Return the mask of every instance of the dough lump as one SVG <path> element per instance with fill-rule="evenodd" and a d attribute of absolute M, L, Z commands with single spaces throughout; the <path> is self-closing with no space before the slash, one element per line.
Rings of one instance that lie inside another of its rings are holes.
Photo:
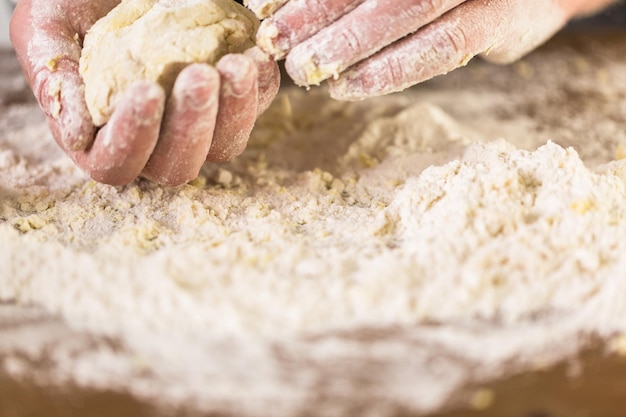
<path fill-rule="evenodd" d="M 169 94 L 180 71 L 189 63 L 200 62 L 214 64 L 223 56 L 229 53 L 239 53 L 253 46 L 259 22 L 252 13 L 232 0 L 124 0 L 94 25 L 86 35 L 80 62 L 80 71 L 85 83 L 85 94 L 87 105 L 95 125 L 100 126 L 106 123 L 112 114 L 118 97 L 137 80 L 148 80 L 158 82 Z"/>

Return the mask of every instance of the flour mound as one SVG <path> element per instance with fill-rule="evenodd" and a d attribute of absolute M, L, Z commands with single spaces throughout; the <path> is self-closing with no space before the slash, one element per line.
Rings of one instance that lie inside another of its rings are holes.
<path fill-rule="evenodd" d="M 458 389 L 545 367 L 573 357 L 598 337 L 608 342 L 626 331 L 626 256 L 626 161 L 614 155 L 624 155 L 623 94 L 592 93 L 603 84 L 563 76 L 573 62 L 537 59 L 555 73 L 542 87 L 501 79 L 502 91 L 489 90 L 499 78 L 484 75 L 489 66 L 477 67 L 479 83 L 450 81 L 448 89 L 427 87 L 353 104 L 329 99 L 326 90 L 285 88 L 258 121 L 243 155 L 226 164 L 204 166 L 196 180 L 175 189 L 140 180 L 120 188 L 91 182 L 56 148 L 36 103 L 10 106 L 0 119 L 0 300 L 22 307 L 36 305 L 86 334 L 81 348 L 55 325 L 46 344 L 27 331 L 4 339 L 0 351 L 12 353 L 10 343 L 21 343 L 37 353 L 30 363 L 53 364 L 52 380 L 133 394 L 156 404 L 192 407 L 205 413 L 259 417 L 269 408 L 275 417 L 298 416 L 315 409 L 326 415 L 357 415 L 366 409 L 381 417 L 434 412 L 459 398 Z M 574 119 L 571 107 L 554 103 L 579 103 L 563 92 L 587 98 Z M 8 362 L 16 375 L 32 370 L 16 361 Z M 611 80 L 620 80 L 623 65 L 611 66 Z M 94 348 L 93 338 L 104 339 L 106 346 Z M 610 116 L 596 114 L 600 103 Z M 576 88 L 593 89 L 583 95 Z"/>
<path fill-rule="evenodd" d="M 178 74 L 187 64 L 197 62 L 214 64 L 225 54 L 242 52 L 253 46 L 258 21 L 250 11 L 230 0 L 124 0 L 106 16 L 98 21 L 86 35 L 79 68 L 85 82 L 85 92 L 88 108 L 96 125 L 103 125 L 110 117 L 121 94 L 134 83 L 140 80 L 158 81 L 169 94 Z"/>
<path fill-rule="evenodd" d="M 626 250 L 626 189 L 618 170 L 600 174 L 587 169 L 575 151 L 550 142 L 532 152 L 516 148 L 504 141 L 472 144 L 463 128 L 435 106 L 418 102 L 392 117 L 379 117 L 368 123 L 327 168 L 293 169 L 310 161 L 289 158 L 289 147 L 309 156 L 300 146 L 315 146 L 316 136 L 281 137 L 271 113 L 257 125 L 256 140 L 240 161 L 201 175 L 197 181 L 179 189 L 166 189 L 143 181 L 121 189 L 66 179 L 58 191 L 36 187 L 24 187 L 3 210 L 8 222 L 0 228 L 0 276 L 0 298 L 36 303 L 85 323 L 89 329 L 115 333 L 152 327 L 169 336 L 193 337 L 201 333 L 291 337 L 336 329 L 396 323 L 413 324 L 432 320 L 453 323 L 467 319 L 521 322 L 546 311 L 579 314 L 590 300 L 604 298 L 608 307 L 616 293 L 604 291 L 607 281 L 618 279 L 622 255 Z M 346 119 L 335 124 L 331 121 L 317 129 L 321 139 L 330 137 L 335 129 L 350 138 Z M 262 155 L 278 155 L 283 151 L 269 166 Z M 323 111 L 331 113 L 341 103 L 330 103 Z M 264 142 L 261 137 L 270 131 L 274 141 Z M 292 117 L 281 113 L 287 123 Z M 83 302 L 74 302 L 77 293 Z"/>

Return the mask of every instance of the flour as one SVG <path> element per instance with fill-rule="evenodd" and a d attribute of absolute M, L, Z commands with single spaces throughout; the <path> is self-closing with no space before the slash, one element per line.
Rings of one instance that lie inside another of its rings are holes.
<path fill-rule="evenodd" d="M 469 381 L 481 381 L 554 363 L 584 348 L 587 334 L 607 338 L 626 331 L 623 272 L 626 268 L 626 174 L 623 161 L 612 161 L 617 142 L 600 154 L 589 151 L 596 164 L 583 163 L 585 137 L 579 138 L 581 153 L 551 141 L 544 134 L 528 137 L 528 119 L 510 122 L 521 139 L 492 137 L 502 120 L 488 106 L 500 107 L 502 96 L 474 94 L 444 96 L 429 90 L 349 104 L 329 100 L 323 90 L 307 92 L 286 88 L 257 124 L 247 151 L 232 163 L 205 167 L 197 180 L 180 188 L 163 188 L 142 180 L 120 189 L 88 181 L 59 151 L 26 149 L 21 138 L 27 133 L 44 148 L 51 141 L 33 105 L 14 106 L 0 123 L 0 300 L 39 306 L 59 315 L 75 329 L 117 340 L 129 351 L 105 350 L 71 356 L 58 345 L 56 381 L 78 381 L 81 385 L 130 391 L 135 395 L 172 404 L 192 404 L 205 411 L 229 411 L 254 417 L 271 404 L 276 416 L 294 415 L 313 400 L 321 413 L 349 413 L 351 402 L 377 401 L 373 415 L 393 415 L 393 404 L 422 414 L 438 409 Z M 342 378 L 347 374 L 367 380 L 372 362 L 389 364 L 375 373 L 385 387 L 369 381 L 366 390 Z M 370 334 L 366 329 L 381 329 L 379 335 L 352 339 L 341 334 Z M 466 103 L 483 105 L 479 124 L 475 110 Z M 241 389 L 250 395 L 250 401 L 239 403 Z M 12 374 L 20 375 L 20 366 L 13 361 Z M 323 402 L 315 399 L 318 392 L 329 394 Z"/>

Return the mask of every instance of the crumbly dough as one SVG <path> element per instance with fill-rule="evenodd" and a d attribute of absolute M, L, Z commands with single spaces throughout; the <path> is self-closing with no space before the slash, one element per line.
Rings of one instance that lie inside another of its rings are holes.
<path fill-rule="evenodd" d="M 130 85 L 139 80 L 150 80 L 159 82 L 169 94 L 178 73 L 189 63 L 198 62 L 215 63 L 225 54 L 242 52 L 254 45 L 254 39 L 259 22 L 251 12 L 231 0 L 123 0 L 120 4 L 93 26 L 86 36 L 80 63 L 80 70 L 84 80 L 87 105 L 95 124 L 99 126 L 107 122 L 112 113 L 118 98 Z"/>

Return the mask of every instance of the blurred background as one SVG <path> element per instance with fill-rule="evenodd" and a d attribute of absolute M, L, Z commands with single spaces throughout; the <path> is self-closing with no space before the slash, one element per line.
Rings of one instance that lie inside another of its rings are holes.
<path fill-rule="evenodd" d="M 9 6 L 4 1 L 0 6 L 0 46 L 5 46 L 9 44 L 8 30 L 9 20 Z"/>
<path fill-rule="evenodd" d="M 574 29 L 594 27 L 595 28 L 601 28 L 622 27 L 626 26 L 626 2 L 622 0 L 613 7 L 601 14 L 590 19 L 586 19 L 570 24 L 570 28 Z M 12 9 L 12 4 L 16 0 L 0 0 L 0 47 L 9 46 L 8 27 L 10 12 Z"/>

